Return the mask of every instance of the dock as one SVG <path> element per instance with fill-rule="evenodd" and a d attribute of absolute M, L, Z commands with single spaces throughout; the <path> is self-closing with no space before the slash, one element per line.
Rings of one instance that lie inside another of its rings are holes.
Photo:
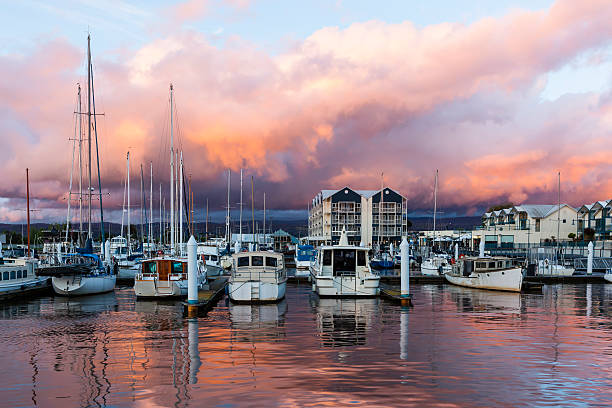
<path fill-rule="evenodd" d="M 229 278 L 228 276 L 220 276 L 210 282 L 207 290 L 198 290 L 198 302 L 194 304 L 183 301 L 182 303 L 184 308 L 183 315 L 189 317 L 198 317 L 204 315 L 215 306 L 218 301 L 223 297 Z"/>
<path fill-rule="evenodd" d="M 385 285 L 380 285 L 380 296 L 385 299 L 393 302 L 401 304 L 403 306 L 413 306 L 411 294 L 406 297 L 402 297 L 399 289 L 397 288 Z"/>

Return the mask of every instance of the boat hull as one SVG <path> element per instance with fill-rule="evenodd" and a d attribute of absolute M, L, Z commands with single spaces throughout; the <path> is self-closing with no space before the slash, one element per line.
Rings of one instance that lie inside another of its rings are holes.
<path fill-rule="evenodd" d="M 221 266 L 213 265 L 206 264 L 205 268 L 206 268 L 208 278 L 209 277 L 214 276 L 218 276 L 222 275 L 224 270 Z"/>
<path fill-rule="evenodd" d="M 254 281 L 230 281 L 228 285 L 229 296 L 232 301 L 237 302 L 246 302 L 250 303 L 265 302 L 274 302 L 279 301 L 285 297 L 286 289 L 286 278 L 285 280 L 277 283 Z"/>
<path fill-rule="evenodd" d="M 62 296 L 80 296 L 98 294 L 113 291 L 116 283 L 116 275 L 82 276 L 76 275 L 65 275 L 67 276 L 52 277 L 52 286 L 55 293 Z"/>
<path fill-rule="evenodd" d="M 131 265 L 129 266 L 120 266 L 119 265 L 117 278 L 121 280 L 134 280 L 137 273 L 138 273 L 139 269 L 139 265 Z"/>
<path fill-rule="evenodd" d="M 314 289 L 320 297 L 374 297 L 379 295 L 379 287 L 380 277 L 373 275 L 360 279 L 355 277 L 339 276 L 320 276 L 314 276 Z"/>
<path fill-rule="evenodd" d="M 165 281 L 160 281 L 154 278 L 148 279 L 135 279 L 134 287 L 135 295 L 140 298 L 175 298 L 186 297 L 188 293 L 188 285 L 187 280 Z"/>
<path fill-rule="evenodd" d="M 22 280 L 12 283 L 0 285 L 0 300 L 4 300 L 28 295 L 50 289 L 49 288 L 49 277 L 39 277 L 29 280 Z"/>
<path fill-rule="evenodd" d="M 455 285 L 473 288 L 505 291 L 520 292 L 522 285 L 523 276 L 521 268 L 514 268 L 510 269 L 487 272 L 473 273 L 469 276 L 460 276 L 452 274 L 444 274 L 445 277 L 448 282 Z"/>
<path fill-rule="evenodd" d="M 608 273 L 604 275 L 604 279 L 609 282 L 612 283 L 612 274 Z"/>

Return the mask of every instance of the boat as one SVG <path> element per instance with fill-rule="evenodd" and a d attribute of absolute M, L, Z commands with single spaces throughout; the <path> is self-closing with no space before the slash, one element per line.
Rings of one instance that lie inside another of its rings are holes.
<path fill-rule="evenodd" d="M 373 272 L 369 262 L 368 248 L 348 244 L 346 232 L 343 228 L 338 246 L 322 246 L 318 251 L 317 256 L 310 269 L 311 279 L 314 291 L 321 297 L 359 297 L 378 296 L 380 277 Z"/>
<path fill-rule="evenodd" d="M 37 260 L 32 258 L 28 259 L 4 259 L 0 252 L 0 300 L 27 295 L 48 289 L 49 285 L 48 277 L 42 277 L 36 276 L 35 272 L 37 265 Z"/>
<path fill-rule="evenodd" d="M 422 262 L 421 267 L 421 274 L 428 276 L 441 276 L 448 273 L 452 273 L 452 267 L 450 263 L 450 257 L 445 254 L 434 254 Z"/>
<path fill-rule="evenodd" d="M 197 251 L 197 255 L 200 260 L 205 264 L 207 271 L 207 275 L 208 277 L 221 275 L 224 269 L 221 263 L 221 257 L 219 253 L 219 249 L 216 245 L 212 245 L 198 244 Z"/>
<path fill-rule="evenodd" d="M 605 276 L 604 274 L 604 279 L 609 282 L 612 283 L 612 268 L 608 268 L 606 271 Z"/>
<path fill-rule="evenodd" d="M 460 259 L 457 263 L 453 265 L 452 272 L 444 274 L 445 279 L 450 283 L 455 285 L 474 288 L 518 292 L 520 292 L 523 280 L 522 267 L 514 266 L 512 259 L 504 257 L 465 257 Z"/>
<path fill-rule="evenodd" d="M 113 291 L 116 283 L 117 276 L 113 274 L 111 268 L 103 264 L 98 255 L 89 253 L 64 254 L 61 264 L 56 266 L 39 267 L 36 273 L 40 276 L 51 276 L 51 281 L 54 292 L 59 295 L 64 296 L 80 296 L 98 294 Z"/>
<path fill-rule="evenodd" d="M 283 261 L 283 254 L 270 251 L 249 251 L 237 253 L 233 255 L 233 265 L 228 286 L 230 299 L 235 302 L 274 302 L 279 301 L 285 297 L 287 278 L 286 272 Z"/>
<path fill-rule="evenodd" d="M 310 264 L 314 261 L 315 257 L 315 251 L 313 245 L 298 245 L 294 258 L 296 267 L 295 276 L 298 277 L 308 277 L 310 274 Z"/>
<path fill-rule="evenodd" d="M 156 257 L 158 258 L 147 259 L 142 261 L 140 269 L 135 277 L 134 286 L 135 295 L 139 298 L 182 298 L 187 296 L 188 292 L 188 268 L 187 259 L 183 257 Z M 206 269 L 202 262 L 197 262 L 197 281 L 198 289 L 204 289 L 207 281 Z"/>
<path fill-rule="evenodd" d="M 371 267 L 377 269 L 390 269 L 394 268 L 394 260 L 388 253 L 384 252 L 373 258 L 372 259 L 370 263 Z"/>
<path fill-rule="evenodd" d="M 575 270 L 574 268 L 564 266 L 564 265 L 555 262 L 548 259 L 540 259 L 538 262 L 536 272 L 537 275 L 562 276 L 572 276 Z"/>

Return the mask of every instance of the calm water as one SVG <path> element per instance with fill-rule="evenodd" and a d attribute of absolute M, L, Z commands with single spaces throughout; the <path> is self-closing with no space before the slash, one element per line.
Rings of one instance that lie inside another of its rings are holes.
<path fill-rule="evenodd" d="M 0 305 L 0 406 L 41 406 L 45 407 L 122 406 L 152 407 L 165 406 L 409 406 L 612 406 L 612 285 L 547 286 L 543 295 L 498 293 L 435 285 L 412 285 L 416 306 L 408 311 L 381 300 L 350 300 L 318 299 L 306 285 L 289 285 L 286 300 L 277 305 L 251 306 L 229 304 L 224 300 L 205 318 L 190 320 L 183 318 L 179 303 L 135 302 L 132 288 L 121 288 L 110 294 L 78 299 L 45 297 L 33 301 Z"/>

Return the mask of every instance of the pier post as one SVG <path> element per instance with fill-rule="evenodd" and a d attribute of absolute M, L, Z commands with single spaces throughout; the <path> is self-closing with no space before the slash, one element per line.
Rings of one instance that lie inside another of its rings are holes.
<path fill-rule="evenodd" d="M 592 275 L 593 265 L 593 243 L 591 240 L 588 245 L 588 249 L 587 268 L 587 275 Z"/>
<path fill-rule="evenodd" d="M 479 244 L 479 257 L 484 257 L 484 251 L 485 247 L 484 236 L 483 236 Z"/>
<path fill-rule="evenodd" d="M 111 257 L 110 244 L 110 240 L 107 239 L 105 242 L 104 247 L 104 261 L 108 264 L 110 264 Z"/>
<path fill-rule="evenodd" d="M 240 252 L 241 250 L 241 243 L 240 241 L 236 241 L 234 247 L 234 251 L 236 254 Z"/>
<path fill-rule="evenodd" d="M 389 250 L 391 258 L 392 257 L 394 256 L 394 248 L 393 243 L 390 243 Z"/>
<path fill-rule="evenodd" d="M 457 243 L 455 243 L 454 250 L 454 255 L 455 261 L 458 261 L 459 257 L 459 244 Z"/>
<path fill-rule="evenodd" d="M 198 275 L 197 266 L 197 243 L 195 239 L 192 234 L 187 244 L 188 260 L 188 303 L 193 304 L 198 303 L 198 294 L 197 273 Z"/>
<path fill-rule="evenodd" d="M 401 273 L 400 277 L 401 281 L 400 283 L 401 295 L 402 298 L 410 298 L 409 289 L 409 265 L 410 261 L 409 256 L 409 245 L 405 236 L 400 244 L 401 262 Z"/>

